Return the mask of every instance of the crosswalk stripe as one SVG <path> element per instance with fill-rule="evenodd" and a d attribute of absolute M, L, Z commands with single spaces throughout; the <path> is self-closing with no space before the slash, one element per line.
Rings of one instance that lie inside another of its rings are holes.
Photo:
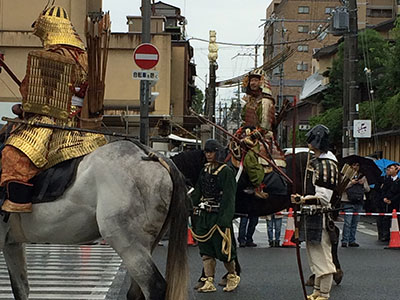
<path fill-rule="evenodd" d="M 63 294 L 54 295 L 50 294 L 42 295 L 37 295 L 33 294 L 29 296 L 29 300 L 37 300 L 35 299 L 44 300 L 95 300 L 104 300 L 106 296 L 104 295 L 87 295 L 81 296 L 83 295 Z M 5 300 L 14 300 L 14 298 L 11 293 L 0 293 L 0 299 Z"/>
<path fill-rule="evenodd" d="M 96 300 L 105 299 L 108 292 L 119 269 L 122 261 L 112 248 L 106 245 L 83 246 L 76 245 L 76 246 L 30 244 L 26 246 L 28 276 L 30 285 L 30 292 L 29 299 L 54 300 Z M 3 300 L 13 299 L 9 277 L 3 255 L 0 255 L 0 299 Z"/>

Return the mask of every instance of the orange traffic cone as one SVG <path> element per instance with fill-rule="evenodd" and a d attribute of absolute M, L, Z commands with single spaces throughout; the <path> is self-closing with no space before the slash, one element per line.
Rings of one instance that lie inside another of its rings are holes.
<path fill-rule="evenodd" d="M 282 247 L 294 247 L 297 245 L 290 240 L 292 239 L 295 229 L 295 225 L 293 215 L 293 210 L 291 207 L 289 210 L 288 220 L 287 218 L 287 223 L 284 240 Z"/>
<path fill-rule="evenodd" d="M 390 230 L 390 242 L 388 247 L 385 247 L 385 249 L 400 249 L 400 234 L 398 221 L 397 214 L 396 210 L 394 209 L 392 213 L 392 222 Z"/>
<path fill-rule="evenodd" d="M 191 231 L 191 230 L 188 226 L 188 232 L 187 245 L 194 245 L 196 244 L 193 238 Z"/>

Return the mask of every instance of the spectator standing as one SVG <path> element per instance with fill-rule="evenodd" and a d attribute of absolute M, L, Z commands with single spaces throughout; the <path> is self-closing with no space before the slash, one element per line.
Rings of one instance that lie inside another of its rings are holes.
<path fill-rule="evenodd" d="M 384 213 L 391 213 L 395 209 L 399 212 L 400 198 L 400 179 L 398 175 L 398 171 L 399 165 L 396 163 L 389 165 L 386 169 L 386 176 L 379 192 L 378 197 L 379 208 L 380 206 Z M 378 231 L 378 236 L 380 240 L 386 242 L 390 240 L 390 236 L 391 216 L 386 216 L 382 217 L 378 217 L 377 221 Z"/>
<path fill-rule="evenodd" d="M 258 223 L 258 216 L 254 217 L 241 217 L 240 220 L 239 229 L 239 233 L 238 237 L 239 247 L 257 247 L 257 244 L 253 242 L 253 237 L 256 227 Z"/>
<path fill-rule="evenodd" d="M 281 233 L 282 221 L 283 215 L 281 215 L 271 214 L 266 216 L 269 245 L 271 247 L 280 247 L 280 239 Z"/>
<path fill-rule="evenodd" d="M 350 166 L 357 172 L 356 174 L 349 183 L 345 191 L 342 195 L 342 204 L 345 211 L 347 213 L 358 213 L 362 211 L 365 198 L 365 193 L 370 191 L 369 185 L 365 176 L 359 172 L 360 167 L 360 163 L 354 163 Z M 356 241 L 356 236 L 357 226 L 360 219 L 359 215 L 346 215 L 344 217 L 344 222 L 342 238 L 342 247 L 359 247 L 359 245 Z"/>

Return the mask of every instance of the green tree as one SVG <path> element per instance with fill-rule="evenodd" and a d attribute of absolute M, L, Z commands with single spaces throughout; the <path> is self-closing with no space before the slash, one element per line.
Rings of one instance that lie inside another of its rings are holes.
<path fill-rule="evenodd" d="M 315 116 L 310 119 L 310 123 L 311 127 L 316 126 L 314 125 L 320 124 L 324 125 L 329 128 L 330 132 L 330 141 L 337 149 L 341 145 L 342 133 L 342 125 L 343 107 L 338 107 L 336 108 L 331 108 L 319 115 Z"/>
<path fill-rule="evenodd" d="M 204 95 L 203 93 L 199 88 L 195 87 L 195 93 L 192 97 L 192 101 L 191 108 L 197 113 L 202 114 L 203 112 L 204 99 Z"/>
<path fill-rule="evenodd" d="M 392 96 L 396 94 L 400 93 L 400 33 L 400 17 L 398 17 L 395 23 L 395 26 L 391 32 L 393 38 L 393 42 L 389 45 L 389 54 L 387 58 L 385 66 L 386 68 L 386 75 L 384 78 L 384 82 L 388 92 Z"/>
<path fill-rule="evenodd" d="M 296 126 L 296 137 L 295 143 L 296 141 L 296 147 L 307 147 L 306 136 L 307 131 L 300 131 L 298 126 Z M 292 147 L 293 137 L 293 129 L 290 129 L 289 132 L 288 141 L 288 145 L 290 149 Z"/>
<path fill-rule="evenodd" d="M 382 79 L 386 73 L 386 66 L 389 54 L 389 48 L 388 44 L 381 36 L 378 32 L 367 28 L 366 30 L 359 32 L 358 43 L 358 78 L 361 94 L 361 99 L 368 99 L 368 95 L 369 89 L 367 83 L 367 76 L 371 78 L 372 82 L 372 88 L 376 90 L 376 95 L 380 95 L 383 96 L 383 93 L 387 91 L 387 87 L 383 83 Z M 333 62 L 331 69 L 329 71 L 329 78 L 330 82 L 327 90 L 325 90 L 322 102 L 324 109 L 336 108 L 342 105 L 343 101 L 343 80 L 344 66 L 343 62 L 344 54 L 344 46 L 343 43 L 339 45 L 338 53 L 336 58 Z"/>
<path fill-rule="evenodd" d="M 390 43 L 384 40 L 380 34 L 373 30 L 369 29 L 359 32 L 358 43 L 358 84 L 360 87 L 361 96 L 360 111 L 360 118 L 372 119 L 379 130 L 388 129 L 398 126 L 399 113 L 400 73 L 400 22 L 396 21 L 396 26 L 392 32 L 395 41 Z M 320 115 L 315 117 L 310 120 L 311 126 L 319 123 L 323 124 L 330 128 L 331 132 L 332 143 L 340 145 L 342 133 L 343 74 L 344 70 L 343 59 L 343 42 L 339 47 L 338 54 L 329 72 L 329 78 L 330 82 L 328 88 L 325 90 L 322 102 L 325 112 Z M 369 93 L 373 91 L 373 101 L 367 101 L 372 98 Z"/>

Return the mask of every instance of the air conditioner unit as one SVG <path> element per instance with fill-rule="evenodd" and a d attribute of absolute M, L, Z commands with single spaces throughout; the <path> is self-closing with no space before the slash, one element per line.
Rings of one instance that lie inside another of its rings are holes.
<path fill-rule="evenodd" d="M 307 124 L 302 124 L 300 125 L 299 126 L 299 130 L 306 131 L 306 130 L 310 130 L 311 128 L 311 126 Z"/>

